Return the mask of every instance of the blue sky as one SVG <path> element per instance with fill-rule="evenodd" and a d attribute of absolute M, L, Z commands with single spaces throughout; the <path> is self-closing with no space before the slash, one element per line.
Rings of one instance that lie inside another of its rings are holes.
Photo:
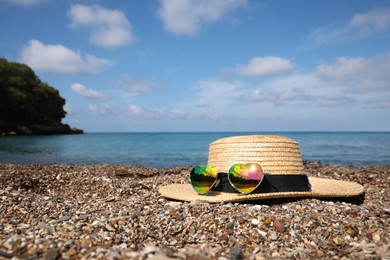
<path fill-rule="evenodd" d="M 329 1 L 325 0 L 314 1 L 196 0 L 91 1 L 55 0 L 0 0 L 0 57 L 27 64 L 32 67 L 41 80 L 56 88 L 65 99 L 67 115 L 63 122 L 90 132 L 188 131 L 390 131 L 390 2 L 358 0 Z"/>

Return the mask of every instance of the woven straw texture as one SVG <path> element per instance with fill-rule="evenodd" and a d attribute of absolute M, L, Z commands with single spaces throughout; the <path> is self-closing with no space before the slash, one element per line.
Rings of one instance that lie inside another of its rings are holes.
<path fill-rule="evenodd" d="M 309 177 L 309 180 L 312 186 L 312 192 L 286 192 L 254 194 L 249 194 L 245 195 L 237 193 L 227 193 L 214 191 L 210 191 L 204 195 L 200 195 L 192 188 L 191 184 L 173 184 L 161 187 L 160 187 L 159 191 L 162 196 L 172 199 L 195 202 L 206 202 L 210 203 L 227 202 L 249 201 L 267 199 L 294 197 L 301 197 L 308 198 L 312 197 L 321 198 L 328 198 L 351 197 L 358 196 L 364 192 L 363 187 L 359 183 L 327 179 L 313 177 Z"/>
<path fill-rule="evenodd" d="M 260 163 L 265 172 L 271 174 L 303 174 L 303 164 L 299 144 L 295 140 L 280 136 L 238 136 L 234 137 L 230 137 L 217 140 L 210 144 L 208 165 L 214 166 L 218 172 L 228 172 L 232 165 L 238 163 L 245 163 L 256 162 Z"/>
<path fill-rule="evenodd" d="M 228 172 L 231 166 L 236 163 L 245 163 L 256 162 L 260 163 L 267 174 L 303 174 L 303 163 L 298 142 L 288 138 L 279 136 L 237 136 L 220 139 L 210 144 L 208 165 L 214 166 L 218 172 Z M 209 202 L 210 203 L 234 201 L 244 201 L 279 198 L 294 197 L 313 197 L 322 198 L 351 197 L 361 195 L 364 191 L 363 186 L 358 183 L 312 177 L 308 177 L 311 187 L 311 192 L 285 192 L 244 194 L 234 193 L 227 193 L 214 191 L 210 191 L 203 195 L 198 195 L 196 191 L 192 188 L 191 184 L 173 184 L 165 186 L 159 188 L 159 192 L 162 196 L 173 199 L 187 201 Z"/>

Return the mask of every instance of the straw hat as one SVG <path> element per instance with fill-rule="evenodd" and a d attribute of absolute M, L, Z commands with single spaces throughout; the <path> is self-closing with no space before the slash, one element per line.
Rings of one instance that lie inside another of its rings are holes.
<path fill-rule="evenodd" d="M 160 187 L 159 192 L 162 196 L 173 199 L 187 201 L 200 201 L 212 203 L 219 202 L 259 200 L 264 199 L 298 197 L 332 198 L 347 197 L 354 197 L 363 194 L 364 188 L 359 183 L 312 177 L 308 177 L 304 174 L 302 158 L 298 142 L 288 138 L 280 136 L 238 136 L 219 139 L 210 144 L 208 164 L 215 167 L 218 172 L 228 172 L 230 168 L 233 164 L 240 163 L 244 164 L 256 162 L 260 163 L 267 177 L 283 183 L 295 182 L 294 178 L 299 177 L 298 183 L 301 179 L 306 180 L 307 190 L 303 191 L 299 188 L 296 192 L 294 188 L 287 188 L 288 192 L 282 190 L 266 192 L 254 192 L 246 195 L 238 193 L 212 190 L 203 195 L 199 195 L 192 187 L 191 184 L 173 184 Z M 263 185 L 263 180 L 259 188 Z M 274 183 L 276 187 L 278 183 Z"/>

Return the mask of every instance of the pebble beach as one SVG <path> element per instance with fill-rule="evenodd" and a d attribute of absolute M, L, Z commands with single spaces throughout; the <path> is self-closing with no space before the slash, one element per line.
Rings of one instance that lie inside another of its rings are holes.
<path fill-rule="evenodd" d="M 174 201 L 161 197 L 158 192 L 159 186 L 174 183 L 188 183 L 188 173 L 192 167 L 151 168 L 135 165 L 70 165 L 66 164 L 32 165 L 0 164 L 0 259 L 89 259 L 93 258 L 114 259 L 287 259 L 390 259 L 390 166 L 359 167 L 345 166 L 331 166 L 313 162 L 304 162 L 305 173 L 311 176 L 358 182 L 365 187 L 365 196 L 349 199 L 286 199 L 214 204 Z"/>

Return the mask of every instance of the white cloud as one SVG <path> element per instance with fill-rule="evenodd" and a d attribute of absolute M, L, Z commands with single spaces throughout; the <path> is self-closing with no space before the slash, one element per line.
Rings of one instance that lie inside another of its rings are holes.
<path fill-rule="evenodd" d="M 194 92 L 189 100 L 177 100 L 166 107 L 158 106 L 154 107 L 141 103 L 128 103 L 115 109 L 108 105 L 101 104 L 89 105 L 88 110 L 93 113 L 113 118 L 125 118 L 130 121 L 142 124 L 155 124 L 159 122 L 171 123 L 180 122 L 187 129 L 235 129 L 239 130 L 246 129 L 283 129 L 288 126 L 300 129 L 302 122 L 312 122 L 319 129 L 326 126 L 326 122 L 344 125 L 346 130 L 353 124 L 348 122 L 350 118 L 360 118 L 361 113 L 386 113 L 390 106 L 390 82 L 388 74 L 390 63 L 390 52 L 372 57 L 340 57 L 327 64 L 319 64 L 317 68 L 304 74 L 300 73 L 290 73 L 264 79 L 253 78 L 247 81 L 234 81 L 215 79 L 208 79 L 199 81 L 190 89 Z"/>
<path fill-rule="evenodd" d="M 283 106 L 287 104 L 292 105 L 303 105 L 303 104 L 307 105 L 319 99 L 314 94 L 306 94 L 307 90 L 305 89 L 301 92 L 297 92 L 293 89 L 283 90 L 279 89 L 275 89 L 265 88 L 264 91 L 261 87 L 252 91 L 248 91 L 244 92 L 240 98 L 244 102 L 269 103 L 273 104 L 275 106 Z"/>
<path fill-rule="evenodd" d="M 340 28 L 318 28 L 313 30 L 309 35 L 306 40 L 306 44 L 305 48 L 314 48 L 328 44 L 335 44 L 346 41 L 347 40 L 352 38 L 351 32 L 349 28 L 347 27 L 344 27 Z"/>
<path fill-rule="evenodd" d="M 342 84 L 345 92 L 362 93 L 377 92 L 381 92 L 390 90 L 390 52 L 386 54 L 382 54 L 372 58 L 352 57 L 353 58 L 340 57 L 332 64 L 321 64 L 317 66 L 317 75 L 321 78 Z"/>
<path fill-rule="evenodd" d="M 238 95 L 240 87 L 244 84 L 238 81 L 231 82 L 211 79 L 207 80 L 200 81 L 196 84 L 195 88 L 197 89 L 198 93 L 197 95 L 196 106 L 201 109 L 207 111 L 211 108 L 218 109 L 225 107 L 234 102 Z"/>
<path fill-rule="evenodd" d="M 89 104 L 86 109 L 96 115 L 101 115 L 106 116 L 110 115 L 117 114 L 117 113 L 116 109 L 110 106 L 109 104 L 105 103 L 102 103 L 98 104 Z"/>
<path fill-rule="evenodd" d="M 20 55 L 21 62 L 26 63 L 35 70 L 65 74 L 96 74 L 110 64 L 109 60 L 100 59 L 93 55 L 86 54 L 83 58 L 80 53 L 69 49 L 62 45 L 46 45 L 37 40 L 31 40 L 28 45 L 21 50 Z"/>
<path fill-rule="evenodd" d="M 323 107 L 337 107 L 351 105 L 363 107 L 366 106 L 380 108 L 386 108 L 386 98 L 390 100 L 390 53 L 383 54 L 368 58 L 358 57 L 339 57 L 333 63 L 327 64 L 319 64 L 316 71 L 306 74 L 296 74 L 278 77 L 261 83 L 257 86 L 253 87 L 245 86 L 237 93 L 242 103 L 269 103 L 275 106 L 304 107 L 316 108 Z M 380 105 L 376 105 L 370 100 L 379 100 Z"/>
<path fill-rule="evenodd" d="M 90 40 L 93 44 L 104 47 L 117 47 L 129 44 L 133 41 L 134 37 L 132 34 L 132 25 L 127 19 L 124 13 L 117 10 L 110 10 L 97 5 L 90 5 L 92 6 L 77 4 L 76 5 L 72 5 L 68 13 L 71 20 L 71 27 L 76 28 L 83 27 L 87 27 L 91 29 Z"/>
<path fill-rule="evenodd" d="M 67 102 L 66 102 L 63 108 L 64 108 L 64 111 L 68 114 L 72 113 L 73 112 L 73 108 L 72 105 Z"/>
<path fill-rule="evenodd" d="M 185 111 L 185 118 L 200 121 L 206 125 L 218 120 L 218 127 L 226 124 L 230 126 L 238 124 L 249 125 L 255 122 L 260 122 L 266 118 L 272 118 L 277 122 L 281 118 L 289 118 L 293 121 L 297 119 L 306 120 L 307 118 L 315 120 L 319 118 L 329 119 L 330 115 L 340 118 L 349 114 L 358 116 L 361 111 L 388 109 L 390 97 L 390 52 L 388 53 L 366 58 L 360 57 L 340 57 L 328 64 L 319 64 L 317 68 L 309 72 L 303 73 L 289 73 L 267 78 L 256 78 L 248 80 L 236 81 L 213 79 L 202 80 L 196 83 L 193 89 L 195 92 L 190 100 L 175 104 L 180 111 Z"/>
<path fill-rule="evenodd" d="M 144 109 L 142 107 L 134 105 L 129 105 L 128 109 L 128 113 L 131 115 L 142 115 L 144 113 Z"/>
<path fill-rule="evenodd" d="M 243 7 L 247 4 L 247 0 L 160 0 L 161 5 L 158 11 L 159 17 L 163 20 L 165 29 L 173 34 L 180 35 L 193 36 L 197 35 L 204 24 L 214 22 L 220 20 L 228 13 L 236 9 Z"/>
<path fill-rule="evenodd" d="M 234 105 L 241 103 L 237 100 L 240 95 L 240 89 L 243 85 L 243 83 L 239 81 L 234 81 L 232 82 L 215 79 L 210 79 L 197 82 L 193 88 L 195 92 L 192 99 L 188 101 L 179 101 L 175 105 L 175 109 L 171 110 L 170 116 L 174 118 L 181 118 L 212 119 L 226 118 L 226 116 Z"/>
<path fill-rule="evenodd" d="M 28 7 L 41 4 L 41 3 L 48 2 L 48 0 L 7 0 L 10 2 L 14 4 L 26 7 Z"/>
<path fill-rule="evenodd" d="M 384 97 L 375 97 L 368 100 L 369 102 L 374 108 L 379 109 L 390 109 L 390 96 Z"/>
<path fill-rule="evenodd" d="M 385 79 L 363 79 L 357 83 L 354 88 L 350 90 L 356 93 L 362 93 L 377 92 L 381 92 L 390 90 L 390 85 L 389 80 Z"/>
<path fill-rule="evenodd" d="M 334 64 L 329 65 L 325 64 L 318 65 L 317 69 L 317 73 L 321 76 L 328 78 L 335 79 L 343 79 L 347 77 L 355 76 L 361 73 L 365 68 L 366 61 L 362 58 L 358 57 L 357 58 L 353 58 L 339 57 Z"/>
<path fill-rule="evenodd" d="M 95 90 L 86 88 L 85 86 L 79 83 L 75 83 L 71 85 L 71 87 L 72 91 L 82 96 L 92 99 L 103 99 L 107 98 L 107 95 L 104 94 Z"/>
<path fill-rule="evenodd" d="M 150 107 L 140 106 L 132 104 L 127 107 L 125 114 L 129 117 L 141 119 L 151 120 L 158 119 L 182 119 L 186 118 L 186 116 L 183 110 L 177 109 L 173 109 Z"/>
<path fill-rule="evenodd" d="M 290 71 L 294 67 L 290 60 L 284 59 L 279 57 L 271 56 L 264 57 L 256 57 L 251 59 L 247 65 L 236 65 L 236 72 L 242 75 L 247 76 L 265 76 L 282 73 Z"/>
<path fill-rule="evenodd" d="M 381 8 L 370 11 L 366 13 L 361 13 L 353 15 L 353 16 L 348 23 L 341 25 L 319 28 L 314 29 L 307 38 L 307 44 L 306 48 L 310 48 L 317 47 L 327 44 L 336 44 L 342 42 L 348 41 L 354 39 L 358 36 L 363 36 L 361 37 L 372 35 L 372 34 L 384 32 L 390 28 L 390 9 L 386 8 Z"/>
<path fill-rule="evenodd" d="M 129 105 L 127 111 L 127 115 L 133 117 L 133 116 L 138 117 L 140 117 L 150 119 L 154 119 L 166 117 L 166 113 L 160 109 L 154 108 L 147 108 L 135 105 Z"/>
<path fill-rule="evenodd" d="M 296 75 L 292 75 L 280 77 L 259 85 L 252 89 L 242 91 L 239 99 L 244 103 L 248 102 L 263 103 L 270 103 L 275 106 L 282 106 L 286 105 L 293 106 L 300 106 L 304 105 L 307 106 L 314 103 L 325 93 L 327 93 L 322 82 L 312 74 L 298 74 Z"/>
<path fill-rule="evenodd" d="M 140 94 L 146 93 L 152 90 L 156 87 L 157 83 L 154 79 L 136 79 L 127 75 L 123 75 L 121 78 L 115 81 L 111 82 L 111 86 L 112 85 L 121 89 L 124 90 L 126 96 L 136 96 Z"/>
<path fill-rule="evenodd" d="M 361 36 L 367 35 L 375 33 L 384 31 L 390 27 L 390 9 L 382 8 L 384 9 L 376 9 L 366 13 L 359 14 L 355 14 L 351 20 L 349 25 L 358 29 Z"/>
<path fill-rule="evenodd" d="M 341 106 L 352 102 L 355 100 L 351 97 L 346 95 L 338 94 L 326 94 L 328 95 L 324 95 L 319 98 L 320 104 L 322 106 L 328 107 L 335 106 Z"/>

